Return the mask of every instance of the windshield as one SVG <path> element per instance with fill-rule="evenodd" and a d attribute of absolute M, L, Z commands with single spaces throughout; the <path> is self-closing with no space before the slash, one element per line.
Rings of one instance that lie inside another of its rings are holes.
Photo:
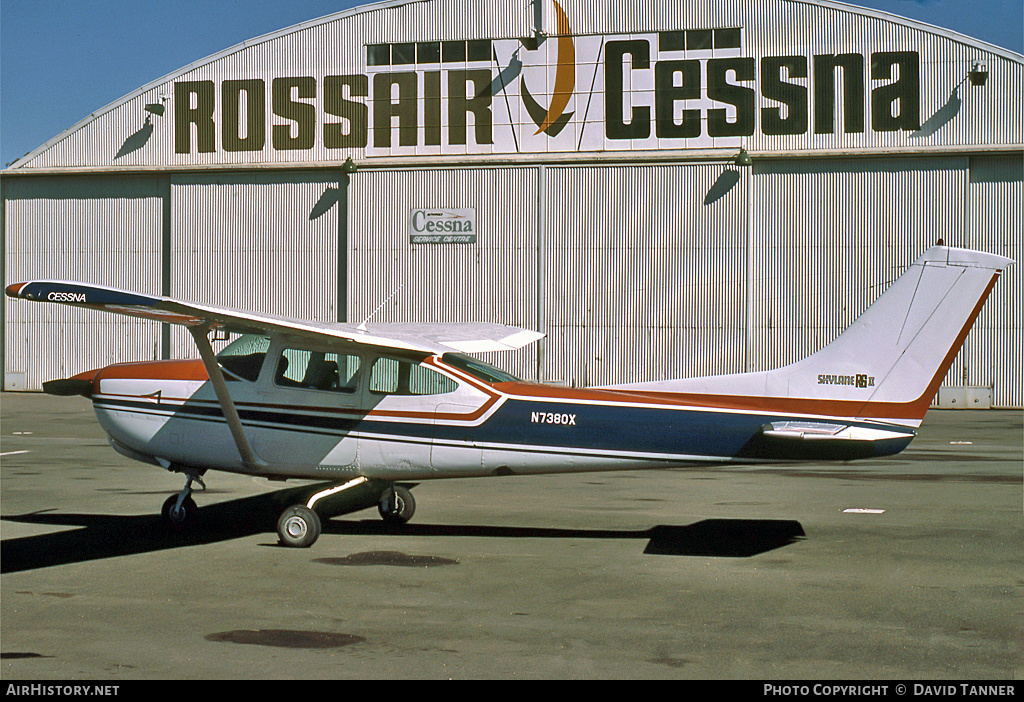
<path fill-rule="evenodd" d="M 218 362 L 222 367 L 238 377 L 254 382 L 258 379 L 260 371 L 270 343 L 268 337 L 250 334 L 246 334 L 233 341 L 217 355 Z"/>
<path fill-rule="evenodd" d="M 512 375 L 480 360 L 459 353 L 444 353 L 441 360 L 454 367 L 464 371 L 477 378 L 486 382 L 492 383 L 518 381 L 519 379 Z"/>

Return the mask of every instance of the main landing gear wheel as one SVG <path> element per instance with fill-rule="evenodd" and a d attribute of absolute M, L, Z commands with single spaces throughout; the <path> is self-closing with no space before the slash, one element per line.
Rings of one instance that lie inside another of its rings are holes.
<path fill-rule="evenodd" d="M 285 546 L 292 547 L 308 547 L 316 541 L 321 532 L 321 522 L 320 518 L 313 508 L 320 500 L 356 487 L 368 482 L 367 478 L 361 476 L 320 491 L 311 496 L 307 503 L 303 505 L 295 505 L 288 508 L 281 514 L 277 527 L 280 543 Z"/>
<path fill-rule="evenodd" d="M 288 508 L 283 512 L 278 522 L 277 529 L 280 541 L 284 546 L 303 548 L 311 546 L 317 539 L 321 532 L 321 521 L 315 511 L 303 505 L 297 505 Z"/>
<path fill-rule="evenodd" d="M 194 524 L 198 508 L 194 500 L 189 496 L 185 497 L 179 506 L 179 494 L 174 494 L 167 498 L 162 507 L 161 514 L 163 521 L 174 529 L 179 531 L 185 529 Z"/>
<path fill-rule="evenodd" d="M 379 513 L 386 524 L 391 525 L 403 525 L 411 519 L 415 511 L 415 501 L 410 490 L 400 486 L 392 486 L 385 490 L 382 494 L 378 504 Z"/>

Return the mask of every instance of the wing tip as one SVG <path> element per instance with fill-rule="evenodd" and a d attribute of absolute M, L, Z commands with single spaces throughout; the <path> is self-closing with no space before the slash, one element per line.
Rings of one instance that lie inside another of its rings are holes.
<path fill-rule="evenodd" d="M 21 290 L 29 283 L 26 282 L 21 282 L 8 285 L 5 289 L 5 296 L 12 298 L 19 298 Z"/>
<path fill-rule="evenodd" d="M 536 342 L 546 335 L 543 333 L 527 329 L 515 328 L 505 328 L 513 333 L 500 337 L 484 337 L 473 339 L 451 340 L 438 340 L 438 343 L 461 353 L 478 353 L 515 350 Z"/>

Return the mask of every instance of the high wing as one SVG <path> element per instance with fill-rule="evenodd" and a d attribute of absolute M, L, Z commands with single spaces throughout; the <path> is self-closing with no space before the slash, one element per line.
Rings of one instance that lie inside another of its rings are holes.
<path fill-rule="evenodd" d="M 184 302 L 167 297 L 150 296 L 87 283 L 60 281 L 32 281 L 12 284 L 5 291 L 9 297 L 99 310 L 186 327 L 194 339 L 243 463 L 252 470 L 266 469 L 266 463 L 257 458 L 249 443 L 223 374 L 212 349 L 208 336 L 213 329 L 236 333 L 284 334 L 339 346 L 350 346 L 395 352 L 427 355 L 444 353 L 448 351 L 475 352 L 509 350 L 524 346 L 544 337 L 538 332 L 496 324 L 437 324 L 433 325 L 383 324 L 370 325 L 330 324 L 298 321 L 278 316 L 259 314 Z"/>
<path fill-rule="evenodd" d="M 473 323 L 457 324 L 330 324 L 295 320 L 279 316 L 240 311 L 180 301 L 172 298 L 145 295 L 104 286 L 68 281 L 32 281 L 12 284 L 5 289 L 8 297 L 94 309 L 193 328 L 217 329 L 233 333 L 282 334 L 315 340 L 403 352 L 437 354 L 453 351 L 473 353 L 516 349 L 539 340 L 545 335 L 535 331 L 498 324 Z"/>

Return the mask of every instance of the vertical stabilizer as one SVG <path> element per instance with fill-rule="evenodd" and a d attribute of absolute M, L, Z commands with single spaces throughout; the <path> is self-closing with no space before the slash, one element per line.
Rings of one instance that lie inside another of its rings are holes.
<path fill-rule="evenodd" d="M 707 399 L 796 413 L 878 419 L 918 426 L 996 281 L 1011 259 L 988 253 L 939 245 L 930 248 L 902 274 L 850 327 L 828 345 L 801 361 L 770 371 L 617 386 L 622 389 L 697 394 Z"/>
<path fill-rule="evenodd" d="M 908 268 L 852 325 L 830 344 L 803 360 L 768 373 L 766 390 L 769 395 L 782 391 L 785 396 L 865 403 L 858 415 L 919 423 L 931 402 L 999 276 L 1011 260 L 999 255 L 935 245 Z"/>

